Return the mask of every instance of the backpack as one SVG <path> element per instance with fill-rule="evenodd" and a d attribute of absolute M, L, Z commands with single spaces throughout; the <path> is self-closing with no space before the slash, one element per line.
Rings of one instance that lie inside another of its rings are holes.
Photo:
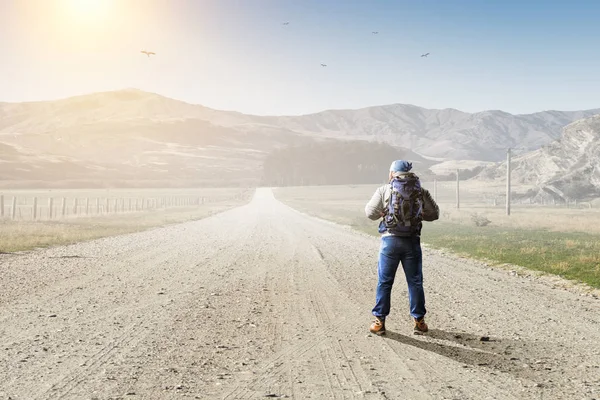
<path fill-rule="evenodd" d="M 392 234 L 404 235 L 405 236 L 419 234 L 422 226 L 423 216 L 423 195 L 419 178 L 414 173 L 402 176 L 395 177 L 390 181 L 391 191 L 389 202 L 386 207 L 385 214 L 379 228 L 380 233 L 388 232 Z"/>

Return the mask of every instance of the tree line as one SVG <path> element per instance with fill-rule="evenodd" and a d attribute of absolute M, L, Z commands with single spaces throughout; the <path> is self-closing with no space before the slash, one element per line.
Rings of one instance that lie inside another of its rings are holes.
<path fill-rule="evenodd" d="M 379 183 L 386 181 L 390 164 L 393 160 L 407 158 L 414 162 L 415 170 L 421 177 L 427 174 L 427 167 L 422 159 L 415 160 L 416 155 L 409 150 L 392 146 L 384 143 L 363 141 L 337 141 L 332 140 L 288 147 L 276 150 L 269 154 L 264 161 L 261 184 L 265 186 L 290 186 Z"/>

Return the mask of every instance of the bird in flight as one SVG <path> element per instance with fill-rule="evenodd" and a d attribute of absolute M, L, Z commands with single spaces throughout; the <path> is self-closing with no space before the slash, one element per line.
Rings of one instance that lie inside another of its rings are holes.
<path fill-rule="evenodd" d="M 322 67 L 327 67 L 327 64 L 322 64 L 324 63 L 320 64 Z"/>
<path fill-rule="evenodd" d="M 289 25 L 289 22 L 284 22 L 283 25 Z"/>
<path fill-rule="evenodd" d="M 143 50 L 143 51 L 140 52 L 147 55 L 147 57 L 149 57 L 152 55 L 155 55 L 156 53 Z"/>
<path fill-rule="evenodd" d="M 424 53 L 426 54 L 422 54 L 421 57 L 429 57 L 427 56 L 431 53 Z"/>
<path fill-rule="evenodd" d="M 373 31 L 372 34 L 377 34 L 380 32 L 376 31 Z"/>

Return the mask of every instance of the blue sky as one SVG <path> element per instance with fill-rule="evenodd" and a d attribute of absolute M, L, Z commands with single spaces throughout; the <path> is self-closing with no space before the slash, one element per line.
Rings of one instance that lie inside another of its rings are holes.
<path fill-rule="evenodd" d="M 0 101 L 24 101 L 54 99 L 80 94 L 133 87 L 213 108 L 260 114 L 302 114 L 328 109 L 352 108 L 395 103 L 408 103 L 430 108 L 454 108 L 471 112 L 497 108 L 514 113 L 526 113 L 550 109 L 568 110 L 600 108 L 600 53 L 597 48 L 600 37 L 600 1 L 570 1 L 380 0 L 346 1 L 312 0 L 79 0 L 109 4 L 97 13 L 72 12 L 74 0 L 0 0 Z M 149 59 L 138 52 L 143 49 L 155 50 L 158 56 Z M 427 59 L 419 56 L 424 52 L 432 53 Z"/>

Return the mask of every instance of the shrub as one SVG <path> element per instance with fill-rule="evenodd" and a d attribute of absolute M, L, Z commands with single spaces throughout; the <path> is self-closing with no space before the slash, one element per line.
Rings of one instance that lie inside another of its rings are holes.
<path fill-rule="evenodd" d="M 475 213 L 471 215 L 472 222 L 473 221 L 474 222 L 476 226 L 481 227 L 489 225 L 491 222 L 488 218 L 484 216 L 477 213 Z"/>

